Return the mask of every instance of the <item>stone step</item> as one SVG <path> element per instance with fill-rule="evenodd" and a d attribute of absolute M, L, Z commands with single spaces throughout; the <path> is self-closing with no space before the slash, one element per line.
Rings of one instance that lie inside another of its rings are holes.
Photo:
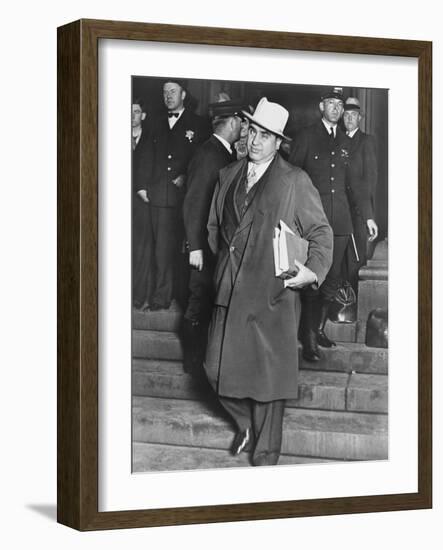
<path fill-rule="evenodd" d="M 135 442 L 133 446 L 132 457 L 133 455 L 132 470 L 135 473 L 154 471 L 188 470 L 222 468 L 245 467 L 251 466 L 250 465 L 247 453 L 242 453 L 238 456 L 233 456 L 225 450 L 213 449 L 199 447 L 199 448 Z M 310 457 L 302 457 L 286 455 L 282 455 L 279 461 L 279 465 L 287 465 L 326 462 L 331 462 L 327 459 L 318 459 Z"/>
<path fill-rule="evenodd" d="M 300 357 L 300 366 L 307 369 L 345 372 L 349 373 L 353 371 L 369 374 L 387 374 L 388 368 L 388 349 L 370 348 L 363 344 L 351 343 L 340 343 L 336 346 L 328 349 L 322 348 L 323 359 L 316 363 L 311 363 L 304 360 Z M 177 361 L 182 360 L 182 346 L 179 336 L 171 332 L 140 330 L 133 330 L 133 358 L 158 359 Z"/>
<path fill-rule="evenodd" d="M 383 460 L 388 458 L 388 420 L 386 415 L 297 409 L 288 408 L 285 412 L 282 453 L 288 455 L 345 460 Z M 216 407 L 211 403 L 204 402 L 143 397 L 133 397 L 133 440 L 137 442 L 153 443 L 194 447 L 201 447 L 228 450 L 231 446 L 235 431 L 220 406 Z"/>
<path fill-rule="evenodd" d="M 299 383 L 299 396 L 297 400 L 287 402 L 287 406 L 315 409 L 387 413 L 388 409 L 388 381 L 386 375 L 367 375 L 355 373 L 350 374 L 337 372 L 315 371 L 301 369 Z M 194 376 L 184 373 L 182 363 L 178 361 L 171 361 L 134 359 L 132 366 L 132 391 L 133 395 L 141 396 L 186 399 L 205 399 L 213 392 L 204 376 Z"/>
<path fill-rule="evenodd" d="M 336 342 L 356 342 L 357 338 L 357 322 L 349 323 L 336 323 L 328 320 L 325 326 L 325 332 L 327 336 L 331 339 Z"/>
<path fill-rule="evenodd" d="M 169 310 L 147 311 L 133 310 L 133 329 L 146 330 L 177 332 L 180 330 L 182 321 L 182 313 L 178 306 L 173 302 Z"/>
<path fill-rule="evenodd" d="M 350 373 L 355 372 L 369 374 L 388 374 L 388 350 L 386 349 L 368 347 L 362 343 L 343 343 L 337 342 L 337 346 L 330 348 L 321 348 L 322 359 L 315 363 L 306 361 L 300 356 L 300 368 L 318 370 L 347 372 Z"/>

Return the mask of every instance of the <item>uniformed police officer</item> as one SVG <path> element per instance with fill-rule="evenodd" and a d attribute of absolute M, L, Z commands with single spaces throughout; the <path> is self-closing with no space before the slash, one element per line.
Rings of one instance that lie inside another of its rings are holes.
<path fill-rule="evenodd" d="M 321 356 L 317 346 L 330 347 L 336 344 L 325 335 L 324 328 L 328 314 L 329 307 L 342 281 L 341 273 L 342 263 L 348 242 L 353 231 L 351 215 L 346 188 L 346 174 L 349 157 L 349 141 L 338 125 L 344 110 L 344 100 L 341 88 L 335 88 L 322 95 L 319 105 L 321 120 L 301 131 L 297 137 L 290 158 L 290 162 L 306 171 L 320 194 L 323 207 L 334 235 L 333 263 L 325 280 L 319 290 L 304 291 L 300 336 L 303 346 L 303 357 L 310 361 L 318 361 Z"/>
<path fill-rule="evenodd" d="M 179 247 L 184 238 L 181 210 L 185 191 L 185 178 L 188 164 L 197 148 L 209 135 L 209 127 L 203 118 L 198 116 L 185 106 L 186 84 L 183 80 L 171 79 L 165 81 L 163 87 L 163 98 L 166 110 L 153 124 L 151 145 L 146 167 L 141 167 L 142 175 L 139 179 L 139 195 L 150 203 L 154 253 L 154 261 L 151 276 L 155 282 L 153 292 L 149 299 L 149 309 L 154 310 L 169 308 L 174 292 L 174 277 L 178 263 Z"/>

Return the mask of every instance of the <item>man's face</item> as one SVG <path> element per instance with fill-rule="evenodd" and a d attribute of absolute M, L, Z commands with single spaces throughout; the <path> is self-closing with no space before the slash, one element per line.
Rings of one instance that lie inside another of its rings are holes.
<path fill-rule="evenodd" d="M 241 131 L 243 126 L 243 120 L 240 116 L 236 115 L 233 118 L 232 129 L 233 127 L 233 142 L 235 142 L 239 140 L 241 135 Z"/>
<path fill-rule="evenodd" d="M 141 126 L 142 120 L 144 120 L 146 115 L 145 114 L 142 110 L 141 106 L 138 104 L 133 104 L 132 107 L 132 128 L 137 128 Z"/>
<path fill-rule="evenodd" d="M 175 111 L 183 109 L 183 104 L 186 94 L 179 84 L 173 82 L 169 82 L 164 84 L 163 91 L 164 102 L 166 107 L 169 111 Z"/>
<path fill-rule="evenodd" d="M 343 101 L 339 99 L 335 98 L 327 98 L 320 102 L 319 106 L 325 120 L 332 124 L 336 124 L 339 120 L 344 110 Z"/>
<path fill-rule="evenodd" d="M 348 110 L 344 112 L 343 116 L 343 120 L 345 127 L 348 132 L 351 132 L 357 128 L 358 128 L 361 120 L 361 116 L 358 110 Z"/>
<path fill-rule="evenodd" d="M 249 126 L 249 122 L 247 118 L 242 118 L 241 121 L 240 138 L 245 138 L 248 134 Z"/>
<path fill-rule="evenodd" d="M 258 164 L 264 163 L 272 158 L 280 146 L 282 139 L 265 129 L 250 121 L 249 126 L 247 145 L 250 160 Z"/>

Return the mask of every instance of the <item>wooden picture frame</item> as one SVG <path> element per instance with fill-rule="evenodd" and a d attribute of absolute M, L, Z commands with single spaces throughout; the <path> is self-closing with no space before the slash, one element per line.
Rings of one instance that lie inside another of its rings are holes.
<path fill-rule="evenodd" d="M 80 20 L 58 28 L 58 490 L 58 522 L 80 530 L 90 530 L 266 519 L 428 508 L 432 507 L 432 304 L 432 215 L 432 46 L 431 42 L 370 38 L 320 35 L 93 20 Z M 418 441 L 418 491 L 414 493 L 287 501 L 106 512 L 98 512 L 98 214 L 98 133 L 97 112 L 98 90 L 98 43 L 100 39 L 150 41 L 190 44 L 211 45 L 409 57 L 418 59 L 418 111 L 419 161 L 418 170 L 419 260 Z"/>

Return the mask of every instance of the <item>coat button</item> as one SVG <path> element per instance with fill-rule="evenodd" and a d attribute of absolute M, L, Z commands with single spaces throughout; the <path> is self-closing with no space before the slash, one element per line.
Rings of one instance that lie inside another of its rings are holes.
<path fill-rule="evenodd" d="M 318 159 L 318 155 L 315 155 L 314 158 L 316 161 Z"/>
<path fill-rule="evenodd" d="M 331 181 L 335 181 L 333 180 L 336 178 L 332 177 L 330 179 Z"/>
<path fill-rule="evenodd" d="M 335 151 L 331 151 L 331 155 L 335 155 Z"/>
<path fill-rule="evenodd" d="M 334 162 L 333 164 L 332 162 L 331 167 L 334 168 L 335 166 Z"/>
<path fill-rule="evenodd" d="M 335 193 L 335 189 L 333 189 L 332 188 L 331 193 Z"/>
<path fill-rule="evenodd" d="M 172 155 L 170 153 L 167 158 L 170 159 L 172 159 Z"/>
<path fill-rule="evenodd" d="M 167 169 L 169 171 L 171 171 L 171 167 L 168 166 Z"/>

